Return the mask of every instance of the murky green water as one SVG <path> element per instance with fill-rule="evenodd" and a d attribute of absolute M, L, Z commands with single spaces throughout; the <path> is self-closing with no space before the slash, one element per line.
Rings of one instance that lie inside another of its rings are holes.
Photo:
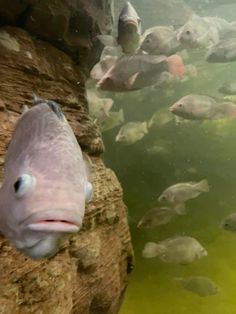
<path fill-rule="evenodd" d="M 121 314 L 139 314 L 143 313 L 152 314 L 236 314 L 236 308 L 236 235 L 222 229 L 221 225 L 222 219 L 230 213 L 236 211 L 236 120 L 226 120 L 195 122 L 177 125 L 174 120 L 167 125 L 154 129 L 142 140 L 131 146 L 123 146 L 115 142 L 114 138 L 120 127 L 103 134 L 106 147 L 104 157 L 105 163 L 115 171 L 122 185 L 124 192 L 124 200 L 129 209 L 129 220 L 136 259 L 135 268 L 131 276 Z M 191 93 L 221 96 L 216 90 L 224 81 L 235 78 L 236 68 L 236 63 L 224 64 L 207 64 L 204 60 L 197 63 L 198 77 L 177 85 L 169 89 L 159 91 L 152 88 L 147 88 L 137 92 L 115 94 L 106 93 L 115 100 L 115 109 L 124 108 L 126 122 L 147 120 L 157 109 L 166 108 L 183 96 Z M 210 186 L 210 192 L 202 194 L 197 198 L 187 202 L 188 210 L 186 216 L 178 216 L 168 224 L 152 229 L 140 229 L 136 227 L 139 220 L 147 210 L 157 205 L 157 198 L 165 188 L 178 182 L 197 181 L 204 178 L 208 179 Z M 196 238 L 208 250 L 208 256 L 185 266 L 162 263 L 158 258 L 148 259 L 143 258 L 141 252 L 146 242 L 151 241 L 155 242 L 177 235 L 188 235 Z M 220 286 L 219 294 L 202 298 L 183 289 L 179 283 L 174 280 L 175 277 L 193 276 L 194 275 L 208 276 Z M 150 154 L 149 149 L 160 142 L 161 146 L 168 142 L 165 153 Z"/>

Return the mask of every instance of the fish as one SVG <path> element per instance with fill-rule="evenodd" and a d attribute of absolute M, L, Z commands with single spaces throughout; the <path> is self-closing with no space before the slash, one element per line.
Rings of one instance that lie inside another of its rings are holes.
<path fill-rule="evenodd" d="M 78 232 L 81 228 L 85 211 L 85 203 L 91 200 L 93 194 L 87 166 L 83 158 L 82 152 L 74 134 L 59 105 L 53 101 L 35 97 L 31 108 L 24 111 L 17 123 L 9 145 L 4 164 L 4 179 L 0 191 L 0 231 L 17 249 L 33 259 L 39 259 L 49 257 L 56 254 L 65 235 Z"/>
<path fill-rule="evenodd" d="M 218 43 L 226 34 L 232 34 L 236 32 L 236 27 L 222 18 L 216 17 L 201 17 L 195 14 L 192 14 L 186 23 L 181 27 L 177 31 L 177 38 L 184 47 L 189 48 L 209 48 L 213 45 Z"/>
<path fill-rule="evenodd" d="M 174 206 L 174 208 L 178 214 L 184 214 L 185 212 L 185 202 L 191 199 L 193 199 L 197 197 L 203 192 L 209 192 L 209 185 L 207 180 L 205 179 L 204 179 L 199 182 L 190 182 L 178 183 L 171 186 L 164 190 L 159 197 L 158 200 L 161 203 L 166 203 L 166 204 Z"/>
<path fill-rule="evenodd" d="M 222 226 L 225 230 L 233 232 L 236 232 L 236 213 L 232 213 L 226 217 L 223 221 Z"/>
<path fill-rule="evenodd" d="M 172 209 L 167 207 L 156 207 L 158 208 L 153 208 L 147 211 L 144 215 L 140 220 L 137 225 L 137 227 L 142 229 L 145 228 L 153 228 L 158 226 L 167 224 L 169 222 L 177 215 L 175 210 Z"/>
<path fill-rule="evenodd" d="M 124 123 L 124 114 L 123 109 L 118 110 L 120 111 L 114 112 L 116 111 L 111 111 L 109 112 L 109 116 L 103 121 L 102 122 L 100 126 L 102 133 L 112 129 Z"/>
<path fill-rule="evenodd" d="M 126 145 L 131 145 L 139 141 L 147 134 L 148 134 L 147 122 L 129 122 L 127 123 L 121 127 L 118 133 L 115 138 L 116 142 Z"/>
<path fill-rule="evenodd" d="M 167 263 L 182 264 L 182 265 L 189 264 L 197 260 L 207 256 L 208 254 L 205 248 L 200 244 L 198 240 L 192 237 L 186 236 L 178 236 L 180 237 L 168 238 L 157 243 L 151 242 L 146 243 L 144 248 L 142 254 L 144 258 L 152 258 L 157 257 L 163 262 Z"/>
<path fill-rule="evenodd" d="M 236 95 L 236 80 L 231 80 L 233 81 L 228 81 L 222 84 L 223 85 L 219 87 L 218 91 L 223 94 L 228 95 Z"/>
<path fill-rule="evenodd" d="M 137 90 L 145 87 L 150 86 L 156 83 L 160 77 L 161 73 L 166 72 L 166 71 L 178 76 L 183 74 L 184 70 L 184 65 L 180 56 L 174 55 L 167 57 L 163 56 L 143 55 L 134 55 L 130 56 L 123 56 L 115 61 L 108 71 L 104 71 L 102 78 L 98 81 L 96 86 L 102 90 L 111 91 L 121 92 L 133 90 Z M 97 68 L 99 68 L 97 64 Z"/>
<path fill-rule="evenodd" d="M 165 107 L 164 109 L 160 109 L 158 110 L 153 114 L 148 122 L 148 128 L 153 128 L 162 127 L 166 125 L 172 121 L 173 121 L 173 117 L 170 113 Z"/>
<path fill-rule="evenodd" d="M 222 63 L 236 61 L 236 33 L 234 38 L 226 38 L 221 40 L 211 47 L 208 51 L 206 56 L 206 60 L 213 63 L 216 62 Z"/>
<path fill-rule="evenodd" d="M 211 120 L 215 119 L 236 118 L 236 105 L 233 103 L 228 101 L 222 100 L 210 96 L 204 95 L 200 95 L 190 94 L 183 97 L 171 106 L 169 109 L 173 114 L 188 120 Z"/>
<path fill-rule="evenodd" d="M 94 65 L 90 72 L 90 76 L 94 81 L 98 81 L 102 79 L 105 73 L 107 73 L 115 64 L 118 58 L 115 56 L 107 56 Z"/>
<path fill-rule="evenodd" d="M 118 23 L 118 31 L 117 44 L 121 46 L 124 53 L 129 54 L 135 53 L 139 45 L 140 38 L 141 32 L 141 20 L 132 4 L 128 1 L 127 1 L 121 11 L 119 16 Z"/>
<path fill-rule="evenodd" d="M 113 99 L 109 98 L 101 98 L 92 90 L 87 90 L 86 93 L 88 103 L 89 107 L 89 113 L 91 117 L 97 120 L 97 122 L 101 122 L 100 123 L 106 119 L 106 117 L 109 117 L 109 114 L 112 107 L 114 103 Z"/>
<path fill-rule="evenodd" d="M 191 277 L 179 278 L 175 278 L 175 280 L 179 281 L 184 289 L 194 293 L 200 296 L 201 297 L 207 297 L 205 296 L 215 295 L 220 292 L 220 288 L 209 278 L 204 276 L 189 276 Z"/>
<path fill-rule="evenodd" d="M 177 38 L 177 35 L 173 28 L 164 26 L 156 26 L 146 30 L 142 36 L 140 47 L 141 49 L 149 54 L 154 55 L 164 55 L 169 56 L 173 54 L 174 54 L 181 49 L 181 47 L 180 43 Z"/>

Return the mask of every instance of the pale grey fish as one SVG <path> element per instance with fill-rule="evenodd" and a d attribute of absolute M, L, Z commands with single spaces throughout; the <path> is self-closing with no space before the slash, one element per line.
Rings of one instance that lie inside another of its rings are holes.
<path fill-rule="evenodd" d="M 111 98 L 102 98 L 92 89 L 87 89 L 86 94 L 89 107 L 89 114 L 92 118 L 97 119 L 98 122 L 100 123 L 104 121 L 108 116 L 109 118 L 109 114 L 114 102 Z"/>
<path fill-rule="evenodd" d="M 127 1 L 120 13 L 118 23 L 118 33 L 117 42 L 122 48 L 124 53 L 135 53 L 135 52 L 139 45 L 139 43 L 141 32 L 141 20 L 137 13 L 135 9 L 129 1 Z"/>
<path fill-rule="evenodd" d="M 223 221 L 222 225 L 225 230 L 233 232 L 236 232 L 236 213 L 231 213 L 233 214 L 228 215 Z"/>
<path fill-rule="evenodd" d="M 62 239 L 65 234 L 78 232 L 81 228 L 85 210 L 85 204 L 92 196 L 92 187 L 88 179 L 88 175 L 80 147 L 70 126 L 60 108 L 55 102 L 34 97 L 33 107 L 24 112 L 17 122 L 5 159 L 3 184 L 0 190 L 0 210 L 1 214 L 0 225 L 0 230 L 10 241 L 14 246 L 28 256 L 34 259 L 42 258 L 54 255 L 57 251 Z"/>
<path fill-rule="evenodd" d="M 177 51 L 181 49 L 181 47 L 180 43 L 177 39 L 177 35 L 173 28 L 164 26 L 157 26 L 149 29 L 145 31 L 143 35 L 142 35 L 140 48 L 149 54 L 156 55 L 164 55 L 169 56 L 176 53 Z"/>
<path fill-rule="evenodd" d="M 208 181 L 205 179 L 198 182 L 190 182 L 178 183 L 169 187 L 161 193 L 161 194 L 157 200 L 161 203 L 165 203 L 172 206 L 176 211 L 179 214 L 183 214 L 185 210 L 185 202 L 191 199 L 193 199 L 197 197 L 203 192 L 209 192 L 209 188 Z"/>
<path fill-rule="evenodd" d="M 220 292 L 220 288 L 209 278 L 204 276 L 189 276 L 191 277 L 179 278 L 175 278 L 175 280 L 180 281 L 180 282 L 184 289 L 194 293 L 202 297 L 211 296 L 209 295 L 214 295 Z"/>
<path fill-rule="evenodd" d="M 172 116 L 168 109 L 164 108 L 158 110 L 153 114 L 148 122 L 148 128 L 162 127 L 169 123 L 169 122 L 173 121 L 173 114 Z"/>
<path fill-rule="evenodd" d="M 123 56 L 117 60 L 114 60 L 113 66 L 111 66 L 109 70 L 103 72 L 103 77 L 97 82 L 97 87 L 103 90 L 121 92 L 140 89 L 146 86 L 154 84 L 158 79 L 162 72 L 169 70 L 169 63 L 168 59 L 164 56 L 138 55 L 134 55 L 132 56 Z M 99 68 L 98 64 L 96 68 Z M 95 71 L 93 68 L 93 74 Z"/>
<path fill-rule="evenodd" d="M 206 56 L 206 60 L 213 63 L 216 62 L 222 63 L 236 61 L 236 31 L 233 38 L 229 38 L 223 39 L 218 42 L 209 49 Z"/>
<path fill-rule="evenodd" d="M 121 128 L 118 133 L 116 137 L 116 141 L 125 145 L 131 145 L 139 141 L 148 133 L 147 122 L 129 122 L 124 125 Z"/>
<path fill-rule="evenodd" d="M 220 39 L 227 35 L 235 32 L 236 28 L 230 23 L 223 19 L 218 17 L 201 17 L 195 14 L 192 14 L 189 19 L 177 32 L 177 37 L 179 40 L 185 47 L 190 48 L 202 47 L 207 48 L 211 47 L 213 45 L 218 43 Z"/>
<path fill-rule="evenodd" d="M 116 111 L 111 111 L 109 112 L 109 116 L 107 116 L 105 120 L 102 121 L 100 125 L 102 133 L 112 129 L 122 124 L 123 124 L 124 120 L 124 114 L 123 109 L 118 110 L 120 111 L 114 112 Z"/>
<path fill-rule="evenodd" d="M 203 246 L 199 242 L 199 241 L 192 237 L 186 236 L 178 236 L 180 237 L 169 238 L 164 240 L 157 243 L 151 242 L 147 242 L 142 252 L 143 257 L 147 258 L 151 258 L 158 257 L 162 261 L 166 263 L 189 264 L 203 257 L 207 256 L 207 252 Z"/>
<path fill-rule="evenodd" d="M 157 207 L 149 210 L 148 210 L 140 220 L 138 223 L 137 227 L 142 229 L 145 228 L 153 228 L 158 226 L 167 224 L 169 222 L 177 215 L 175 210 L 172 209 L 167 207 Z"/>
<path fill-rule="evenodd" d="M 223 94 L 228 95 L 236 95 L 236 80 L 231 80 L 233 81 L 228 81 L 222 84 L 223 85 L 219 87 L 218 91 Z"/>
<path fill-rule="evenodd" d="M 174 114 L 185 119 L 192 120 L 209 120 L 229 118 L 236 118 L 236 106 L 234 103 L 223 100 L 218 99 L 205 95 L 200 95 L 190 94 L 183 97 L 171 106 L 169 110 Z"/>

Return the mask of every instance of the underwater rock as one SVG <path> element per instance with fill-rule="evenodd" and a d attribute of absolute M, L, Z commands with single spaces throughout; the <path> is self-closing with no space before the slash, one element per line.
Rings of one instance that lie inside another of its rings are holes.
<path fill-rule="evenodd" d="M 67 53 L 85 67 L 91 68 L 98 60 L 103 46 L 97 39 L 97 35 L 104 34 L 110 32 L 113 18 L 111 12 L 112 0 L 89 1 L 89 6 L 86 0 L 32 0 L 23 0 L 25 1 L 13 0 L 9 1 L 5 0 L 0 0 L 0 25 L 8 24 L 15 25 L 28 30 L 36 37 L 46 40 Z"/>
<path fill-rule="evenodd" d="M 127 274 L 132 267 L 133 254 L 127 220 L 126 208 L 122 200 L 122 190 L 114 173 L 105 167 L 99 156 L 104 150 L 103 144 L 98 127 L 88 116 L 88 105 L 85 97 L 84 76 L 78 66 L 63 52 L 57 49 L 50 44 L 32 37 L 23 29 L 8 26 L 0 28 L 0 32 L 5 32 L 19 43 L 19 51 L 10 50 L 0 44 L 0 84 L 1 88 L 0 109 L 0 165 L 2 166 L 7 145 L 10 139 L 17 120 L 24 105 L 31 106 L 33 93 L 45 98 L 53 100 L 59 103 L 75 134 L 82 149 L 90 155 L 92 169 L 91 173 L 94 190 L 94 199 L 87 205 L 82 231 L 65 241 L 58 254 L 50 259 L 34 261 L 22 254 L 12 247 L 4 237 L 0 236 L 0 305 L 1 313 L 52 313 L 60 314 L 111 313 L 118 313 L 127 283 Z"/>

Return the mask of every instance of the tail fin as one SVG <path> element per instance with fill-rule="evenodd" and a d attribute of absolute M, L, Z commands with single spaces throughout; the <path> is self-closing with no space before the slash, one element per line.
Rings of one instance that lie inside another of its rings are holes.
<path fill-rule="evenodd" d="M 153 242 L 150 242 L 146 243 L 144 248 L 142 252 L 143 257 L 148 258 L 153 258 L 157 256 L 158 256 L 158 244 L 157 244 Z"/>
<path fill-rule="evenodd" d="M 203 180 L 197 183 L 196 186 L 197 190 L 203 192 L 209 192 L 209 185 L 207 180 L 205 179 L 203 179 Z"/>
<path fill-rule="evenodd" d="M 223 104 L 225 108 L 223 109 L 225 109 L 225 113 L 226 117 L 231 118 L 235 118 L 236 116 L 236 105 L 234 103 L 230 102 L 224 102 Z"/>

